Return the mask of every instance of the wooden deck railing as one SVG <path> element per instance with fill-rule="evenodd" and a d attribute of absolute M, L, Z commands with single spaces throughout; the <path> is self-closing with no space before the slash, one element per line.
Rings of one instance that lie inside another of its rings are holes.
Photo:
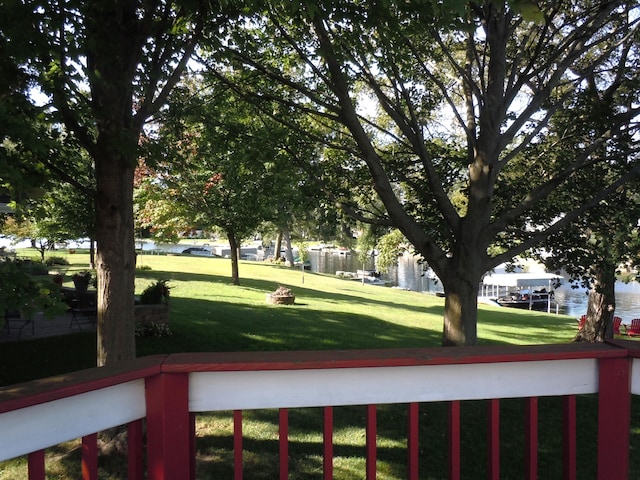
<path fill-rule="evenodd" d="M 449 401 L 448 478 L 460 479 L 460 435 L 461 429 L 460 400 L 488 399 L 487 477 L 498 479 L 500 474 L 499 398 L 526 398 L 526 437 L 525 448 L 526 478 L 537 479 L 538 397 L 563 396 L 563 478 L 576 478 L 576 394 L 598 394 L 598 411 L 598 422 L 597 479 L 629 478 L 629 445 L 631 425 L 630 396 L 640 394 L 640 352 L 633 341 L 613 344 L 413 349 L 402 350 L 187 354 L 147 357 L 113 368 L 97 368 L 0 389 L 0 461 L 28 454 L 29 479 L 45 479 L 44 450 L 71 439 L 82 438 L 82 470 L 84 479 L 97 479 L 97 432 L 116 426 L 128 425 L 129 479 L 144 479 L 144 464 L 148 479 L 195 479 L 195 415 L 202 412 L 234 410 L 234 476 L 242 479 L 242 411 L 256 409 L 279 408 L 280 479 L 288 477 L 288 408 L 324 407 L 324 479 L 333 477 L 333 406 L 367 405 L 366 436 L 366 479 L 376 477 L 376 404 L 408 404 L 407 455 L 407 478 L 418 479 L 418 403 Z M 143 449 L 143 426 L 146 421 L 146 453 Z"/>

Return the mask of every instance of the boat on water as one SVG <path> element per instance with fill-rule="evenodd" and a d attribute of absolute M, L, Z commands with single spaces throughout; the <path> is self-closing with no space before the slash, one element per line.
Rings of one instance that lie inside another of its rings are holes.
<path fill-rule="evenodd" d="M 381 278 L 381 274 L 379 272 L 368 270 L 357 270 L 356 272 L 340 271 L 336 271 L 336 277 L 344 278 L 360 282 L 364 284 L 373 285 L 383 286 L 387 286 L 387 282 L 386 282 Z"/>
<path fill-rule="evenodd" d="M 483 296 L 492 298 L 498 305 L 506 307 L 546 311 L 551 312 L 553 304 L 557 312 L 558 306 L 553 297 L 553 289 L 560 285 L 562 277 L 555 274 L 541 272 L 539 273 L 516 273 L 492 274 L 484 277 L 482 286 Z"/>
<path fill-rule="evenodd" d="M 547 310 L 553 299 L 553 292 L 549 292 L 544 289 L 535 291 L 524 290 L 512 292 L 504 296 L 497 298 L 496 301 L 500 306 L 506 307 L 537 310 Z"/>

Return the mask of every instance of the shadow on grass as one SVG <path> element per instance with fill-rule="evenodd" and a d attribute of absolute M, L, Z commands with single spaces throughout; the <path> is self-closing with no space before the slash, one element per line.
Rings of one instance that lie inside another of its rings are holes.
<path fill-rule="evenodd" d="M 289 409 L 289 479 L 322 479 L 322 412 L 322 408 Z M 279 465 L 279 444 L 277 439 L 278 411 L 270 409 L 245 412 L 244 424 L 249 426 L 243 437 L 243 463 L 245 478 L 277 478 Z M 366 410 L 363 406 L 334 407 L 334 466 L 335 478 L 363 478 L 365 456 L 364 433 Z M 378 438 L 377 458 L 379 478 L 406 478 L 406 449 L 403 443 L 402 425 L 406 425 L 405 406 L 378 406 L 378 419 L 380 424 L 387 424 L 389 420 L 396 423 L 393 430 L 400 431 L 398 438 L 391 442 Z M 232 436 L 223 432 L 212 433 L 206 433 L 198 437 L 197 448 L 199 453 L 198 476 L 204 478 L 233 478 Z M 203 415 L 209 425 L 223 424 L 230 425 L 227 411 Z M 252 422 L 258 422 L 258 427 L 251 427 Z M 379 430 L 379 435 L 385 435 Z"/>
<path fill-rule="evenodd" d="M 215 300 L 177 298 L 172 296 L 171 327 L 174 333 L 171 337 L 138 339 L 138 354 L 202 351 L 303 350 L 418 347 L 438 346 L 441 338 L 440 331 L 397 325 L 366 315 L 315 310 L 304 305 L 280 308 Z M 4 385 L 94 366 L 96 357 L 95 334 L 86 333 L 6 344 L 0 346 L 0 383 Z M 291 411 L 290 478 L 321 478 L 321 445 L 316 438 L 323 427 L 318 408 Z M 446 404 L 435 403 L 420 406 L 420 472 L 430 478 L 446 478 Z M 380 478 L 406 478 L 406 450 L 401 443 L 405 438 L 406 410 L 400 406 L 379 406 L 378 415 L 379 460 L 384 473 Z M 462 424 L 463 478 L 481 478 L 485 475 L 485 459 L 486 403 L 480 401 L 462 403 Z M 519 316 L 505 309 L 479 311 L 479 326 L 498 330 L 505 343 L 520 338 L 525 327 L 538 329 L 549 339 L 549 332 L 573 323 L 565 317 L 550 317 L 533 313 Z M 522 400 L 501 401 L 502 478 L 522 478 L 523 409 Z M 561 406 L 559 399 L 541 399 L 539 478 L 561 478 L 560 447 Z M 204 478 L 232 478 L 232 437 L 215 431 L 198 437 L 198 467 Z M 594 447 L 597 407 L 596 397 L 579 397 L 578 437 L 581 454 L 578 478 L 594 478 Z M 277 478 L 278 442 L 267 438 L 249 436 L 244 441 L 246 478 Z M 360 291 L 345 280 L 345 290 L 353 293 L 329 293 L 309 288 L 296 287 L 301 298 L 367 303 L 373 310 L 377 306 L 399 306 L 421 312 L 442 313 L 441 307 L 419 307 L 359 297 Z M 364 447 L 338 438 L 335 446 L 337 479 L 363 478 Z M 365 418 L 363 407 L 341 407 L 335 411 L 336 432 L 352 428 L 357 436 L 363 437 Z M 179 281 L 204 281 L 229 285 L 229 278 L 223 276 L 154 271 L 140 273 L 138 277 L 155 278 L 159 276 Z M 246 414 L 271 431 L 277 429 L 277 412 L 259 411 Z M 273 291 L 278 284 L 272 281 L 246 279 L 241 287 L 262 292 Z M 71 473 L 64 478 L 77 478 L 78 452 L 74 451 L 65 466 Z M 639 425 L 640 406 L 634 396 L 632 425 Z M 640 457 L 631 454 L 632 472 L 639 472 Z M 632 431 L 632 452 L 638 450 L 638 431 Z"/>
<path fill-rule="evenodd" d="M 268 479 L 278 477 L 279 458 L 278 427 L 278 410 L 258 410 L 244 412 L 243 458 L 245 478 Z M 289 479 L 322 479 L 322 408 L 306 408 L 289 410 Z M 341 479 L 363 478 L 365 459 L 365 439 L 366 409 L 362 406 L 334 407 L 334 478 Z M 407 478 L 406 405 L 378 405 L 377 410 L 377 464 L 378 478 L 391 479 Z M 420 478 L 438 479 L 447 477 L 448 435 L 447 402 L 433 402 L 419 405 L 419 464 Z M 204 478 L 233 478 L 233 439 L 231 432 L 231 412 L 211 412 L 202 415 L 203 423 L 212 426 L 219 426 L 218 430 L 201 432 L 197 439 L 198 461 L 198 474 Z M 487 461 L 486 438 L 488 421 L 486 400 L 461 402 L 461 460 L 462 478 L 485 478 Z M 525 399 L 503 399 L 500 403 L 500 464 L 501 478 L 524 478 L 525 466 Z M 558 397 L 539 398 L 539 434 L 538 471 L 540 478 L 562 478 L 563 443 L 562 438 L 562 400 Z M 577 426 L 580 452 L 596 452 L 595 422 L 579 421 Z M 595 455 L 582 455 L 577 465 L 579 479 L 595 478 Z M 590 418 L 597 409 L 597 397 L 593 395 L 578 396 L 578 411 L 581 418 Z"/>
<path fill-rule="evenodd" d="M 493 337 L 499 337 L 500 341 L 493 340 L 489 341 L 479 336 L 479 344 L 508 344 L 521 343 L 536 344 L 563 343 L 572 341 L 577 331 L 577 326 L 575 320 L 566 316 L 549 314 L 545 312 L 523 311 L 514 312 L 509 308 L 484 310 L 479 308 L 478 315 L 478 328 L 488 333 L 493 331 Z"/>
<path fill-rule="evenodd" d="M 443 313 L 444 300 L 441 305 L 433 306 L 417 306 L 387 301 L 375 300 L 368 292 L 363 297 L 363 292 L 357 283 L 352 280 L 337 279 L 332 277 L 329 279 L 342 283 L 339 292 L 333 291 L 328 292 L 299 285 L 295 286 L 295 293 L 302 303 L 304 298 L 337 302 L 347 302 L 353 304 L 377 304 L 392 307 L 398 306 L 404 309 L 422 313 L 426 312 Z M 207 282 L 215 284 L 231 285 L 230 278 L 226 276 L 211 274 L 191 273 L 153 270 L 136 273 L 139 278 L 156 279 L 160 278 L 173 280 L 181 282 Z M 274 292 L 281 283 L 267 279 L 241 278 L 238 288 L 263 293 Z M 265 272 L 265 278 L 273 276 L 273 269 L 286 268 L 289 273 L 289 268 L 270 265 L 256 264 L 255 268 L 269 268 L 270 272 Z M 310 272 L 305 272 L 305 276 L 309 277 L 313 276 L 326 277 L 326 275 Z M 385 287 L 367 285 L 363 288 L 372 289 L 375 296 L 375 289 L 384 289 Z"/>
<path fill-rule="evenodd" d="M 171 323 L 172 337 L 140 339 L 138 343 L 138 355 L 162 353 L 205 351 L 255 351 L 353 349 L 420 347 L 439 345 L 442 333 L 426 329 L 407 327 L 380 320 L 374 317 L 340 312 L 321 311 L 296 306 L 276 308 L 269 306 L 242 305 L 228 302 L 172 298 Z"/>
<path fill-rule="evenodd" d="M 278 449 L 279 444 L 277 440 L 243 438 L 244 478 L 270 480 L 278 477 L 279 458 Z M 207 436 L 203 439 L 198 439 L 199 460 L 198 465 L 198 478 L 233 478 L 233 458 L 229 448 L 232 439 L 228 437 Z M 322 444 L 317 442 L 307 442 L 294 440 L 289 442 L 289 479 L 322 479 Z M 406 449 L 400 445 L 378 447 L 377 452 L 378 467 L 392 474 L 392 478 L 406 478 L 406 469 L 403 464 L 406 460 Z M 342 458 L 355 478 L 363 478 L 364 472 L 363 466 L 365 454 L 365 446 L 336 444 L 334 446 L 334 464 Z M 341 474 L 338 478 L 351 478 Z M 348 469 L 343 464 L 342 469 Z"/>

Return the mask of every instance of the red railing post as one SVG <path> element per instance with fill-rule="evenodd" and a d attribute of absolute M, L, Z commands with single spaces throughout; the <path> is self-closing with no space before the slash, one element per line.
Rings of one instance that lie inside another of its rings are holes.
<path fill-rule="evenodd" d="M 196 480 L 196 469 L 197 463 L 196 459 L 197 455 L 196 436 L 196 423 L 197 417 L 196 413 L 190 413 L 189 418 L 189 426 L 190 430 L 189 434 L 190 442 L 190 452 L 191 464 L 190 466 L 191 476 L 190 480 Z"/>
<path fill-rule="evenodd" d="M 45 480 L 46 477 L 45 472 L 45 450 L 39 450 L 28 454 L 27 460 L 28 458 L 28 472 L 29 480 Z"/>
<path fill-rule="evenodd" d="M 188 408 L 188 373 L 163 373 L 146 378 L 148 471 L 148 479 L 153 480 L 163 480 L 186 479 L 192 478 L 191 462 L 190 416 Z"/>
<path fill-rule="evenodd" d="M 333 479 L 333 458 L 334 454 L 333 445 L 333 432 L 334 414 L 332 406 L 324 407 L 323 428 L 323 480 L 329 480 Z"/>
<path fill-rule="evenodd" d="M 377 473 L 377 406 L 374 404 L 368 404 L 366 411 L 366 461 L 366 480 L 375 480 Z"/>
<path fill-rule="evenodd" d="M 419 403 L 410 403 L 408 406 L 407 421 L 408 425 L 407 432 L 407 449 L 408 453 L 407 466 L 407 480 L 418 480 L 419 462 Z"/>
<path fill-rule="evenodd" d="M 287 480 L 288 476 L 289 464 L 288 436 L 289 434 L 288 409 L 282 407 L 279 411 L 279 446 L 280 480 Z"/>
<path fill-rule="evenodd" d="M 487 445 L 487 478 L 491 479 L 498 480 L 500 476 L 500 440 L 499 436 L 500 418 L 500 403 L 499 399 L 489 399 L 487 407 L 488 438 Z"/>
<path fill-rule="evenodd" d="M 599 360 L 598 431 L 598 473 L 597 478 L 601 480 L 616 478 L 617 479 L 627 479 L 629 474 L 629 449 L 631 416 L 630 411 L 631 402 L 630 393 L 631 382 L 630 371 L 630 360 L 627 356 L 623 358 L 603 358 Z"/>
<path fill-rule="evenodd" d="M 233 415 L 234 461 L 234 480 L 243 480 L 243 410 L 234 410 Z"/>
<path fill-rule="evenodd" d="M 143 465 L 143 420 L 141 419 L 129 423 L 127 427 L 128 473 L 128 480 L 143 480 L 144 476 Z"/>
<path fill-rule="evenodd" d="M 568 480 L 576 480 L 577 476 L 576 469 L 577 442 L 576 437 L 576 398 L 574 394 L 563 397 L 563 474 L 562 478 Z"/>
<path fill-rule="evenodd" d="M 98 480 L 97 450 L 97 432 L 83 437 L 82 440 L 82 480 Z"/>
<path fill-rule="evenodd" d="M 538 397 L 530 397 L 525 400 L 525 476 L 525 480 L 537 480 L 538 458 Z"/>
<path fill-rule="evenodd" d="M 461 476 L 460 455 L 461 451 L 460 442 L 460 400 L 449 401 L 448 416 L 448 463 L 449 479 L 454 480 L 460 480 Z"/>

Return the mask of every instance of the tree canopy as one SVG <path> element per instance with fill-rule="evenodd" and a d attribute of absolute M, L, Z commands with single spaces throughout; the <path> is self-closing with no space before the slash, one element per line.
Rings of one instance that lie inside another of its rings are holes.
<path fill-rule="evenodd" d="M 595 342 L 613 338 L 613 318 L 615 314 L 615 283 L 621 268 L 633 268 L 640 264 L 640 240 L 639 236 L 640 200 L 637 179 L 617 188 L 615 192 L 559 232 L 548 237 L 541 245 L 543 249 L 538 255 L 549 268 L 568 273 L 573 280 L 589 290 L 587 320 L 576 336 L 576 340 Z M 635 102 L 636 93 L 625 88 L 619 89 L 611 86 L 601 92 L 594 86 L 598 84 L 594 75 L 589 88 L 576 97 L 570 106 L 557 114 L 550 123 L 547 135 L 555 148 L 536 152 L 538 146 L 529 149 L 533 155 L 542 153 L 554 162 L 561 163 L 563 157 L 574 158 L 582 145 L 592 143 L 603 121 L 616 113 L 617 105 Z M 542 207 L 560 214 L 578 198 L 588 196 L 596 185 L 608 183 L 626 172 L 628 162 L 637 162 L 637 143 L 621 134 L 616 140 L 604 145 L 592 152 L 591 158 L 599 160 L 599 167 L 576 177 L 572 184 L 572 190 L 553 197 Z M 625 75 L 621 62 L 605 73 L 598 73 L 611 76 Z"/>
<path fill-rule="evenodd" d="M 373 5 L 339 1 L 319 4 L 266 4 L 259 14 L 231 23 L 223 35 L 208 38 L 209 67 L 254 102 L 277 99 L 284 107 L 307 113 L 336 133 L 324 142 L 345 154 L 337 164 L 327 157 L 317 165 L 327 177 L 342 178 L 361 189 L 369 188 L 384 205 L 384 211 L 364 209 L 347 195 L 339 199 L 342 207 L 358 220 L 398 227 L 440 278 L 446 294 L 443 343 L 449 345 L 476 343 L 477 294 L 480 281 L 486 271 L 524 252 L 567 225 L 639 173 L 635 156 L 626 157 L 618 175 L 596 185 L 587 195 L 565 205 L 561 217 L 556 210 L 543 219 L 538 207 L 551 196 L 570 191 L 575 177 L 598 168 L 602 161 L 591 154 L 622 135 L 633 139 L 637 127 L 638 101 L 617 105 L 614 114 L 601 121 L 589 144 L 582 144 L 573 157 L 551 165 L 544 157 L 527 159 L 530 172 L 526 183 L 512 177 L 520 154 L 532 143 L 542 142 L 549 120 L 589 85 L 593 72 L 606 70 L 619 61 L 623 76 L 598 77 L 597 89 L 628 88 L 637 81 L 637 5 L 626 2 L 558 2 L 540 5 L 538 14 L 524 17 L 515 4 L 490 1 L 466 4 L 463 12 L 439 9 L 437 3 L 390 2 Z M 280 92 L 256 82 L 238 84 L 229 73 L 241 70 L 280 86 Z"/>
<path fill-rule="evenodd" d="M 179 79 L 194 51 L 205 21 L 213 28 L 223 16 L 214 2 L 166 1 L 148 2 L 139 1 L 123 2 L 104 0 L 55 2 L 24 0 L 3 5 L 2 26 L 2 63 L 10 67 L 23 98 L 35 87 L 48 99 L 47 112 L 89 155 L 95 167 L 96 195 L 94 224 L 97 244 L 98 308 L 98 365 L 105 365 L 133 358 L 135 353 L 133 303 L 135 260 L 133 210 L 133 173 L 137 162 L 139 137 L 144 125 L 160 108 Z M 30 160 L 23 155 L 20 159 L 28 164 Z"/>
<path fill-rule="evenodd" d="M 150 198 L 154 202 L 163 198 L 154 208 L 163 218 L 179 218 L 174 226 L 195 225 L 211 230 L 217 227 L 224 232 L 231 247 L 232 269 L 232 283 L 239 285 L 238 258 L 241 242 L 254 233 L 263 222 L 270 222 L 282 226 L 292 222 L 292 215 L 311 199 L 305 195 L 304 172 L 297 166 L 303 157 L 306 162 L 314 155 L 314 143 L 306 142 L 298 133 L 287 128 L 265 115 L 231 91 L 225 85 L 195 77 L 178 87 L 171 97 L 168 108 L 159 120 L 160 126 L 155 137 L 157 143 L 149 148 L 154 171 L 147 181 L 146 189 L 157 192 Z M 161 227 L 166 224 L 153 215 L 148 223 Z M 144 208 L 149 212 L 148 202 Z"/>
<path fill-rule="evenodd" d="M 96 197 L 95 233 L 98 244 L 98 340 L 100 365 L 130 358 L 135 354 L 133 327 L 134 232 L 133 185 L 143 126 L 166 102 L 196 52 L 201 67 L 237 96 L 250 101 L 262 115 L 300 133 L 305 145 L 317 140 L 325 145 L 323 153 L 295 159 L 331 202 L 358 221 L 398 229 L 441 279 L 446 295 L 443 335 L 444 345 L 474 344 L 477 340 L 477 293 L 481 277 L 492 268 L 528 250 L 575 221 L 639 175 L 636 155 L 638 102 L 638 6 L 636 2 L 614 1 L 533 2 L 528 0 L 464 2 L 355 2 L 339 0 L 328 2 L 116 2 L 104 0 L 56 2 L 25 0 L 8 4 L 0 22 L 1 73 L 10 87 L 0 98 L 0 119 L 20 134 L 7 137 L 17 153 L 6 164 L 35 158 L 25 139 L 37 139 L 39 159 L 47 159 L 49 149 L 36 122 L 24 121 L 35 110 L 27 92 L 35 85 L 49 100 L 47 115 L 88 152 L 95 165 Z M 611 109 L 590 125 L 589 142 L 576 142 L 570 155 L 549 156 L 554 140 L 547 134 L 550 120 L 571 108 L 580 94 L 591 89 L 612 95 Z M 598 178 L 580 196 L 573 194 L 579 178 Z M 596 154 L 615 145 L 624 147 L 615 157 Z M 602 167 L 613 162 L 616 168 L 601 176 Z M 539 156 L 524 156 L 537 145 Z M 550 207 L 554 196 L 567 200 Z M 18 112 L 14 123 L 6 112 Z M 220 171 L 210 170 L 209 181 Z"/>

